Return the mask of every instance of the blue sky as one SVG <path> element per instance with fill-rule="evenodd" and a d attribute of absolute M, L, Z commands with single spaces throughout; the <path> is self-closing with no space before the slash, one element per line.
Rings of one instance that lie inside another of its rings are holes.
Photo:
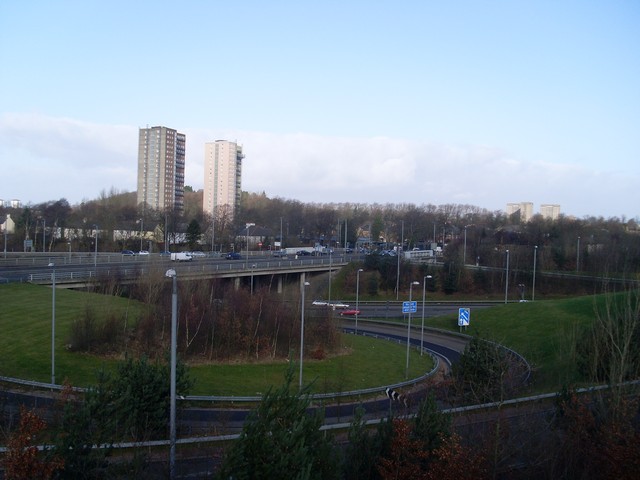
<path fill-rule="evenodd" d="M 508 202 L 532 201 L 536 212 L 542 203 L 559 203 L 565 215 L 637 218 L 640 214 L 640 2 L 632 1 L 323 1 L 182 1 L 60 1 L 0 1 L 0 163 L 12 178 L 0 186 L 0 198 L 36 203 L 65 198 L 73 204 L 111 190 L 134 191 L 136 187 L 137 128 L 162 124 L 187 134 L 186 183 L 197 189 L 203 186 L 204 142 L 224 138 L 244 145 L 243 190 L 309 202 L 464 204 L 502 211 Z"/>

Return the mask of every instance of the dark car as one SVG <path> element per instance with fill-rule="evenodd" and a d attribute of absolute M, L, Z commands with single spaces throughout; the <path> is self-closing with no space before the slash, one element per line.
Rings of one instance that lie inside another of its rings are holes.
<path fill-rule="evenodd" d="M 301 250 L 296 252 L 296 255 L 301 256 L 310 256 L 311 254 L 312 253 L 306 250 Z"/>
<path fill-rule="evenodd" d="M 133 251 L 129 250 L 124 250 L 120 253 L 124 256 L 133 256 L 135 255 Z"/>
<path fill-rule="evenodd" d="M 231 252 L 226 255 L 226 259 L 233 260 L 238 260 L 242 258 L 240 254 L 236 252 Z"/>

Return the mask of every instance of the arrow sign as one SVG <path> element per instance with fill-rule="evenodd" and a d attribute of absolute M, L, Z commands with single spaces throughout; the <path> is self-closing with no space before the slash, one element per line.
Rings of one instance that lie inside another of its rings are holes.
<path fill-rule="evenodd" d="M 458 323 L 459 327 L 465 326 L 465 327 L 469 325 L 470 321 L 470 309 L 468 308 L 459 308 Z"/>

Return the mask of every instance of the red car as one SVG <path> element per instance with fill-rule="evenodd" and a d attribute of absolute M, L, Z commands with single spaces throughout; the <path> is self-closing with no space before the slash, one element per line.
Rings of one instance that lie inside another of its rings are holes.
<path fill-rule="evenodd" d="M 340 315 L 349 315 L 351 316 L 360 315 L 360 310 L 352 309 L 346 309 L 341 312 Z"/>

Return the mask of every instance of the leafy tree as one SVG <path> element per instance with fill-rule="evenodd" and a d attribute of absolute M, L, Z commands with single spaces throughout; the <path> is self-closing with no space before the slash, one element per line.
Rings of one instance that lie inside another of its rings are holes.
<path fill-rule="evenodd" d="M 356 411 L 348 433 L 348 443 L 345 449 L 343 464 L 343 476 L 345 480 L 355 480 L 378 479 L 380 475 L 376 467 L 378 460 L 389 452 L 393 433 L 393 423 L 389 421 L 381 421 L 375 430 L 367 426 L 364 417 L 365 410 L 359 406 Z"/>
<path fill-rule="evenodd" d="M 386 480 L 405 479 L 426 479 L 426 475 L 425 462 L 429 454 L 422 447 L 422 442 L 412 437 L 411 432 L 411 427 L 408 421 L 399 419 L 393 419 L 393 436 L 389 453 L 381 458 L 377 467 L 382 479 Z"/>
<path fill-rule="evenodd" d="M 452 369 L 452 375 L 459 394 L 464 400 L 474 402 L 485 402 L 496 401 L 504 397 L 504 386 L 509 370 L 509 362 L 505 352 L 499 345 L 482 339 L 479 335 L 475 335 L 467 345 L 458 362 L 454 363 Z"/>
<path fill-rule="evenodd" d="M 66 384 L 58 401 L 61 412 L 60 417 L 52 426 L 52 436 L 53 452 L 64 461 L 64 478 L 75 479 L 90 479 L 105 478 L 106 458 L 111 451 L 108 445 L 113 442 L 112 433 L 113 417 L 105 414 L 105 410 L 111 412 L 110 408 L 106 402 L 102 403 L 98 388 L 93 388 L 88 391 L 83 402 L 80 398 L 75 398 L 70 386 Z M 93 445 L 101 445 L 105 448 L 94 448 Z"/>
<path fill-rule="evenodd" d="M 187 228 L 186 235 L 188 245 L 191 250 L 194 250 L 201 238 L 202 233 L 200 225 L 198 221 L 194 219 L 189 224 Z"/>
<path fill-rule="evenodd" d="M 424 450 L 432 451 L 441 446 L 443 439 L 449 437 L 451 432 L 451 416 L 442 412 L 437 406 L 435 396 L 431 392 L 420 404 L 416 416 L 414 425 L 413 434 L 416 438 L 422 441 Z"/>
<path fill-rule="evenodd" d="M 46 428 L 46 423 L 32 410 L 27 410 L 25 406 L 20 406 L 20 420 L 18 429 L 10 435 L 7 445 L 7 451 L 2 462 L 5 470 L 5 479 L 10 480 L 48 479 L 53 477 L 54 473 L 64 467 L 64 462 L 57 456 L 48 457 L 44 454 L 38 451 L 37 444 L 41 439 L 40 435 Z"/>
<path fill-rule="evenodd" d="M 285 382 L 275 390 L 271 389 L 264 395 L 260 404 L 250 415 L 244 425 L 240 436 L 231 447 L 218 474 L 219 479 L 268 479 L 275 478 L 302 479 L 324 479 L 339 478 L 338 466 L 331 442 L 320 429 L 323 421 L 323 412 L 312 414 L 307 412 L 310 402 L 308 386 L 299 391 L 291 393 L 294 368 L 290 367 L 285 375 Z"/>

